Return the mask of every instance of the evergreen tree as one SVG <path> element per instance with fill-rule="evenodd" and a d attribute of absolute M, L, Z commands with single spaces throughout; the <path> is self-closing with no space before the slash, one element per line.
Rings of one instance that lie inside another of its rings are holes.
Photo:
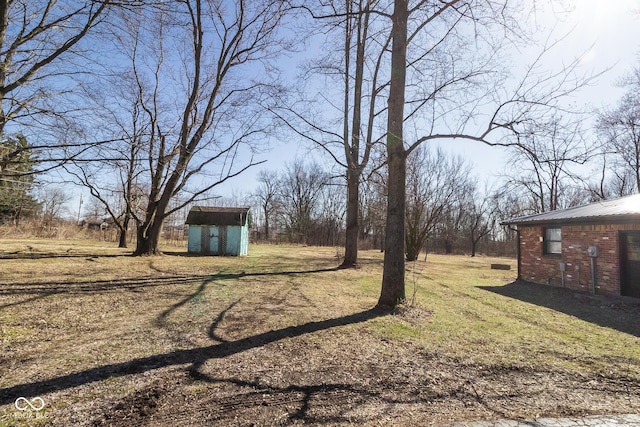
<path fill-rule="evenodd" d="M 34 161 L 26 139 L 23 135 L 19 134 L 0 141 L 0 223 L 12 222 L 17 225 L 21 218 L 33 216 L 38 208 L 38 203 L 30 193 L 34 184 Z"/>

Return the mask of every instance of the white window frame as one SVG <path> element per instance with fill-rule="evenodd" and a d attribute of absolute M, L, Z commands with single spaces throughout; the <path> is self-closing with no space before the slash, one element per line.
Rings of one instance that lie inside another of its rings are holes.
<path fill-rule="evenodd" d="M 550 227 L 544 228 L 543 249 L 544 255 L 561 255 L 562 251 L 562 231 L 561 227 Z"/>

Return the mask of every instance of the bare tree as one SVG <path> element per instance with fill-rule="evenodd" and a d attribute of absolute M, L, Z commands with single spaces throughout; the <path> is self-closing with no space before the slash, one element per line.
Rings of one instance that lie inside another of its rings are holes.
<path fill-rule="evenodd" d="M 518 137 L 525 143 L 513 147 L 511 152 L 510 163 L 514 166 L 508 179 L 510 184 L 520 190 L 531 200 L 532 213 L 540 213 L 567 207 L 575 203 L 568 194 L 572 186 L 576 185 L 578 179 L 570 167 L 584 164 L 590 157 L 588 148 L 582 139 L 579 124 L 575 123 L 564 123 L 561 117 L 555 117 L 550 122 L 529 129 Z"/>
<path fill-rule="evenodd" d="M 115 78 L 107 78 L 106 85 L 109 89 L 108 94 L 93 87 L 85 93 L 93 106 L 92 114 L 84 121 L 85 128 L 90 129 L 95 134 L 99 133 L 106 139 L 114 142 L 107 144 L 101 144 L 88 150 L 84 156 L 70 159 L 63 167 L 75 183 L 88 189 L 92 197 L 101 204 L 117 229 L 119 247 L 127 248 L 127 237 L 133 218 L 140 218 L 146 199 L 142 181 L 143 167 L 141 156 L 146 147 L 145 142 L 150 132 L 150 124 L 144 115 L 142 94 L 137 89 L 136 81 L 125 74 Z"/>
<path fill-rule="evenodd" d="M 612 179 L 614 187 L 614 192 L 620 195 L 628 194 L 632 192 L 640 192 L 640 67 L 623 80 L 622 86 L 628 88 L 626 93 L 615 108 L 604 110 L 599 116 L 597 125 L 598 135 L 604 139 L 608 152 L 613 154 L 614 175 Z"/>
<path fill-rule="evenodd" d="M 465 199 L 464 194 L 459 194 L 453 204 L 449 206 L 444 215 L 444 219 L 439 225 L 436 231 L 444 247 L 444 251 L 447 255 L 453 253 L 462 237 L 463 233 L 463 222 L 466 216 L 466 208 L 464 203 Z"/>
<path fill-rule="evenodd" d="M 85 222 L 89 221 L 93 222 L 102 221 L 105 219 L 106 214 L 104 204 L 95 198 L 91 198 L 85 203 L 83 202 L 85 208 L 81 211 L 84 212 L 83 217 Z M 82 206 L 79 208 L 82 209 Z"/>
<path fill-rule="evenodd" d="M 44 0 L 20 1 L 0 0 L 0 139 L 22 132 L 31 143 L 25 149 L 40 152 L 37 161 L 40 166 L 34 169 L 34 173 L 56 166 L 96 142 L 60 141 L 54 138 L 57 128 L 67 122 L 75 108 L 68 99 L 73 93 L 80 75 L 88 72 L 85 40 L 103 20 L 113 5 L 109 0 L 96 1 L 74 0 Z M 118 6 L 127 5 L 129 0 L 116 2 Z"/>
<path fill-rule="evenodd" d="M 438 226 L 445 221 L 446 215 L 452 208 L 456 201 L 469 194 L 473 187 L 470 181 L 469 172 L 469 166 L 459 157 L 449 157 L 441 148 L 433 151 L 425 147 L 418 147 L 407 159 L 406 251 L 406 261 L 415 261 L 426 242 L 433 234 Z"/>
<path fill-rule="evenodd" d="M 347 11 L 348 17 L 345 21 L 345 34 L 344 57 L 345 61 L 343 139 L 344 157 L 346 161 L 343 165 L 346 171 L 347 193 L 345 255 L 342 267 L 354 267 L 357 262 L 359 231 L 359 196 L 361 176 L 369 161 L 374 142 L 373 135 L 373 128 L 376 115 L 376 99 L 381 89 L 378 80 L 384 49 L 379 49 L 378 53 L 374 53 L 375 63 L 370 80 L 370 88 L 369 107 L 365 122 L 363 127 L 363 98 L 365 60 L 371 42 L 369 34 L 372 2 L 368 1 L 352 2 L 347 0 Z M 355 50 L 355 68 L 353 76 L 353 102 L 349 102 L 351 75 L 352 50 Z M 351 112 L 351 127 L 349 127 L 349 112 Z"/>
<path fill-rule="evenodd" d="M 137 225 L 136 255 L 159 254 L 158 245 L 164 221 L 168 216 L 191 203 L 208 198 L 212 189 L 260 162 L 254 161 L 252 145 L 261 141 L 270 130 L 270 123 L 264 115 L 266 105 L 280 89 L 269 65 L 277 45 L 277 31 L 283 15 L 283 2 L 240 0 L 232 4 L 206 0 L 185 0 L 177 2 L 163 2 L 140 9 L 138 14 L 122 14 L 116 28 L 120 29 L 115 43 L 129 64 L 128 71 L 134 84 L 135 103 L 129 103 L 130 113 L 139 112 L 140 117 L 130 121 L 128 134 L 115 143 L 109 155 L 119 151 L 119 160 L 134 160 L 138 188 L 145 189 L 145 204 L 140 215 L 131 209 Z M 107 150 L 91 153 L 95 160 L 100 160 Z M 134 132 L 133 126 L 138 119 L 141 133 Z M 179 195 L 181 203 L 172 203 Z M 123 184 L 132 181 L 125 177 Z"/>
<path fill-rule="evenodd" d="M 601 194 L 603 194 L 602 199 L 610 197 L 621 197 L 632 194 L 638 191 L 637 188 L 637 184 L 636 177 L 633 171 L 628 169 L 623 169 L 613 168 L 611 171 L 613 175 L 609 179 L 607 183 L 607 190 Z"/>
<path fill-rule="evenodd" d="M 286 225 L 294 241 L 301 243 L 307 243 L 308 234 L 314 221 L 319 214 L 319 203 L 324 187 L 328 183 L 329 177 L 317 163 L 305 164 L 302 160 L 298 160 L 286 166 L 284 174 L 281 178 L 280 191 L 280 197 L 282 201 L 282 213 L 286 220 Z"/>
<path fill-rule="evenodd" d="M 57 187 L 42 189 L 40 193 L 40 198 L 42 210 L 41 214 L 42 216 L 42 225 L 43 229 L 48 229 L 52 227 L 55 221 L 60 219 L 65 212 L 66 207 L 65 206 L 70 199 L 69 194 L 62 189 Z"/>
<path fill-rule="evenodd" d="M 280 205 L 279 199 L 281 194 L 280 187 L 281 183 L 277 172 L 264 170 L 259 173 L 258 178 L 260 183 L 254 194 L 254 196 L 258 201 L 263 218 L 264 226 L 264 240 L 269 240 L 270 236 L 270 224 L 272 219 Z"/>
<path fill-rule="evenodd" d="M 496 206 L 492 195 L 485 189 L 485 195 L 481 197 L 476 188 L 473 188 L 466 193 L 466 203 L 462 204 L 465 213 L 464 217 L 466 225 L 466 229 L 471 249 L 471 257 L 475 257 L 479 242 L 491 233 L 495 224 L 495 218 L 494 214 Z"/>
<path fill-rule="evenodd" d="M 346 210 L 344 184 L 342 177 L 333 177 L 327 176 L 327 181 L 323 188 L 320 198 L 320 214 L 317 221 L 317 232 L 312 235 L 314 244 L 325 246 L 337 246 L 342 244 L 344 239 Z"/>
<path fill-rule="evenodd" d="M 475 0 L 457 0 L 442 2 L 395 0 L 393 12 L 390 16 L 392 40 L 386 143 L 389 176 L 385 255 L 382 288 L 378 303 L 381 308 L 393 307 L 405 298 L 405 183 L 407 155 L 421 144 L 431 140 L 464 138 L 494 146 L 526 146 L 517 136 L 524 131 L 525 126 L 546 117 L 555 109 L 563 96 L 583 86 L 590 79 L 576 74 L 579 58 L 556 73 L 540 74 L 536 60 L 525 72 L 511 90 L 502 85 L 510 74 L 500 57 L 503 44 L 527 40 L 517 16 L 518 3 L 507 1 Z M 408 120 L 413 124 L 410 135 L 405 133 L 405 124 Z M 479 110 L 492 112 L 483 117 L 478 114 Z"/>
<path fill-rule="evenodd" d="M 390 40 L 389 34 L 384 27 L 387 20 L 374 12 L 379 2 L 371 0 L 332 0 L 311 5 L 307 1 L 298 6 L 309 11 L 311 16 L 325 28 L 331 28 L 324 55 L 308 64 L 302 77 L 305 82 L 314 76 L 323 79 L 320 91 L 317 85 L 310 84 L 310 91 L 304 92 L 294 105 L 282 105 L 274 112 L 290 129 L 329 156 L 342 171 L 346 184 L 346 219 L 345 252 L 341 268 L 356 267 L 360 226 L 360 189 L 365 171 L 371 160 L 373 147 L 382 140 L 384 133 L 379 131 L 384 126 L 377 126 L 385 106 L 381 101 L 388 86 L 388 78 L 384 72 L 383 67 Z"/>
<path fill-rule="evenodd" d="M 505 254 L 516 255 L 518 248 L 517 235 L 516 230 L 509 225 L 502 225 L 501 223 L 506 220 L 526 215 L 530 213 L 521 195 L 508 189 L 503 186 L 494 191 L 491 196 L 491 200 L 494 205 L 492 210 L 496 225 L 494 228 L 493 233 L 497 240 L 502 243 L 501 254 Z"/>
<path fill-rule="evenodd" d="M 361 223 L 361 236 L 365 239 L 369 241 L 373 248 L 379 249 L 383 252 L 384 246 L 385 209 L 387 204 L 386 197 L 386 170 L 379 170 L 364 181 L 364 187 L 361 193 L 360 209 Z"/>
<path fill-rule="evenodd" d="M 393 13 L 391 17 L 392 23 L 392 38 L 391 73 L 387 117 L 387 135 L 386 139 L 388 176 L 387 209 L 385 232 L 385 248 L 382 287 L 377 306 L 389 309 L 405 299 L 405 246 L 406 160 L 407 152 L 404 146 L 404 113 L 407 60 L 408 26 L 409 7 L 408 0 L 395 0 Z"/>

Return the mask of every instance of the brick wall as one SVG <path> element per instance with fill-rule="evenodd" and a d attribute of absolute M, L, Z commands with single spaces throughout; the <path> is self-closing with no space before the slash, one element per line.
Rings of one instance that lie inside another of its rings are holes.
<path fill-rule="evenodd" d="M 520 278 L 531 282 L 556 286 L 562 286 L 562 275 L 559 264 L 566 263 L 566 269 L 564 273 L 564 286 L 568 288 L 588 292 L 592 292 L 593 284 L 591 266 L 591 259 L 587 253 L 587 247 L 596 246 L 599 251 L 599 256 L 595 259 L 596 269 L 596 293 L 610 295 L 620 295 L 619 231 L 630 230 L 640 230 L 640 224 L 609 224 L 605 225 L 571 225 L 561 226 L 562 232 L 562 253 L 558 255 L 543 255 L 543 239 L 545 226 L 518 226 L 520 233 Z"/>

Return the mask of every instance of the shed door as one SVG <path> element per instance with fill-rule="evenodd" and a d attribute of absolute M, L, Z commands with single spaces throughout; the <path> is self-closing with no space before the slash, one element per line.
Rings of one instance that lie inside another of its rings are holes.
<path fill-rule="evenodd" d="M 621 250 L 620 254 L 621 260 L 621 295 L 640 298 L 640 232 L 625 232 L 621 234 Z"/>
<path fill-rule="evenodd" d="M 201 233 L 201 253 L 203 254 L 212 255 L 210 254 L 217 255 L 219 252 L 219 236 L 218 227 L 212 226 L 202 226 Z"/>
<path fill-rule="evenodd" d="M 201 226 L 201 240 L 200 238 L 201 245 L 201 250 L 200 252 L 205 255 L 210 254 L 210 244 L 209 227 L 205 226 Z"/>
<path fill-rule="evenodd" d="M 227 234 L 227 226 L 225 225 L 223 226 L 219 226 L 219 249 L 218 254 L 221 255 L 228 255 Z"/>

